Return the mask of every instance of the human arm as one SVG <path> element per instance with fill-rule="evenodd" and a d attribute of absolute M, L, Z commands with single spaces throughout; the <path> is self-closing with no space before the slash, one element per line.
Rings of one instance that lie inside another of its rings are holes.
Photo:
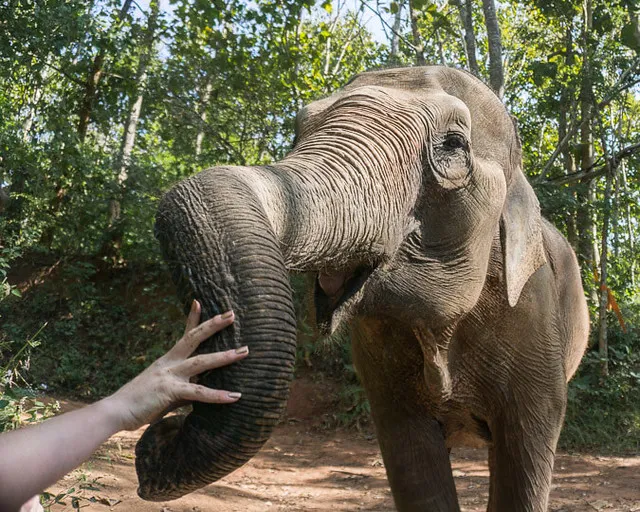
<path fill-rule="evenodd" d="M 0 435 L 0 512 L 14 512 L 32 496 L 53 483 L 87 459 L 110 436 L 123 429 L 133 430 L 156 419 L 178 404 L 190 401 L 199 401 L 213 403 L 233 403 L 240 398 L 240 394 L 211 389 L 189 382 L 190 378 L 204 371 L 226 365 L 244 358 L 248 353 L 247 348 L 189 357 L 201 342 L 232 323 L 234 319 L 230 311 L 226 317 L 219 315 L 199 325 L 200 305 L 194 301 L 187 323 L 184 335 L 171 350 L 111 396 L 85 407 L 50 419 L 40 424 Z"/>

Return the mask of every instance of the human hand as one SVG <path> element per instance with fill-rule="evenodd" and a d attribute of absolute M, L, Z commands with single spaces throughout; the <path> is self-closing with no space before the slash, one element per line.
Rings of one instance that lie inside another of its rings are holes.
<path fill-rule="evenodd" d="M 118 430 L 134 430 L 161 417 L 168 412 L 191 401 L 197 401 L 211 403 L 232 403 L 238 400 L 242 394 L 221 390 L 216 390 L 190 382 L 190 378 L 205 371 L 227 365 L 240 360 L 247 356 L 249 347 L 242 347 L 238 349 L 189 357 L 203 340 L 233 323 L 234 315 L 232 311 L 214 317 L 198 325 L 201 309 L 199 302 L 194 301 L 187 322 L 184 335 L 171 350 L 157 360 L 139 375 L 121 388 L 114 394 L 104 400 L 116 422 Z"/>

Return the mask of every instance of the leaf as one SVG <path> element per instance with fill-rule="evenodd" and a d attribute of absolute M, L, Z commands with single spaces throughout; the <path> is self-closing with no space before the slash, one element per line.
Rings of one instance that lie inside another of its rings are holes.
<path fill-rule="evenodd" d="M 333 11 L 333 6 L 331 0 L 325 0 L 325 2 L 323 2 L 322 7 L 328 14 L 331 14 Z"/>
<path fill-rule="evenodd" d="M 399 11 L 399 6 L 397 2 L 392 2 L 390 3 L 390 7 L 389 9 L 390 13 L 395 14 Z"/>
<path fill-rule="evenodd" d="M 557 73 L 557 65 L 553 62 L 536 61 L 531 63 L 531 68 L 533 72 L 533 80 L 536 85 L 541 86 L 544 82 L 544 78 L 554 78 Z"/>
<path fill-rule="evenodd" d="M 112 507 L 116 505 L 121 502 L 121 500 L 104 496 L 97 496 L 97 501 L 102 504 Z M 96 499 L 95 497 L 91 499 Z"/>
<path fill-rule="evenodd" d="M 636 52 L 640 52 L 640 34 L 636 27 L 633 23 L 629 23 L 622 28 L 621 35 L 621 40 L 624 45 L 636 51 Z"/>

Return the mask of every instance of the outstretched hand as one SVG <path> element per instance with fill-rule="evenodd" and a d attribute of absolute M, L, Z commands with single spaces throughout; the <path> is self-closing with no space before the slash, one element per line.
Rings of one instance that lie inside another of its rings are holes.
<path fill-rule="evenodd" d="M 0 510 L 17 510 L 23 502 L 26 510 L 41 510 L 37 497 L 25 502 L 29 498 L 57 480 L 89 457 L 98 446 L 112 435 L 122 429 L 134 430 L 186 402 L 231 403 L 240 399 L 240 393 L 210 389 L 189 381 L 197 374 L 235 362 L 247 356 L 248 348 L 191 356 L 201 342 L 233 323 L 235 315 L 230 311 L 199 324 L 201 308 L 198 302 L 194 301 L 188 318 L 184 335 L 169 352 L 157 360 L 142 373 L 111 396 L 85 407 L 57 416 L 37 425 L 0 434 Z"/>
<path fill-rule="evenodd" d="M 156 361 L 130 382 L 106 399 L 118 415 L 121 429 L 134 430 L 161 417 L 172 409 L 191 401 L 197 401 L 211 403 L 232 403 L 240 399 L 241 394 L 231 391 L 211 389 L 189 381 L 192 377 L 205 371 L 224 366 L 240 360 L 248 355 L 248 347 L 190 357 L 201 342 L 233 323 L 234 315 L 232 311 L 214 317 L 198 325 L 201 312 L 200 304 L 195 300 L 192 305 L 183 336 L 170 351 Z"/>

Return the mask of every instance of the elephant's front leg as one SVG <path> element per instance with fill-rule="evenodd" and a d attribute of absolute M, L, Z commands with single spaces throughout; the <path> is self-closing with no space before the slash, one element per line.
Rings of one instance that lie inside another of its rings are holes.
<path fill-rule="evenodd" d="M 357 371 L 367 393 L 388 478 L 398 512 L 450 512 L 459 511 L 459 507 L 447 448 L 440 424 L 428 411 L 425 394 L 422 354 L 415 340 L 398 339 L 398 335 L 391 335 L 392 339 L 371 341 L 362 331 L 353 335 L 353 356 Z"/>
<path fill-rule="evenodd" d="M 551 484 L 556 446 L 564 417 L 565 403 L 564 383 L 540 382 L 537 391 L 527 390 L 528 397 L 523 396 L 506 404 L 504 410 L 492 422 L 491 428 L 492 442 L 489 451 L 489 461 L 491 477 L 488 512 L 546 512 Z M 514 389 L 514 397 L 525 390 Z M 534 383 L 529 382 L 530 387 L 536 387 Z"/>

